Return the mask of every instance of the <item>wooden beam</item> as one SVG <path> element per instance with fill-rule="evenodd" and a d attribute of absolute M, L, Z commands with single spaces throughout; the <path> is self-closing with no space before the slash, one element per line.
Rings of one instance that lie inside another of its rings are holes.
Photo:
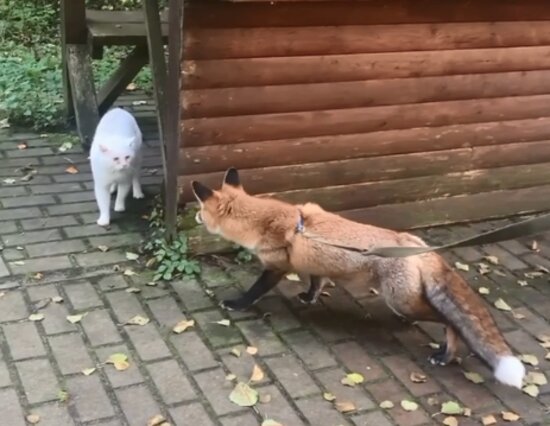
<path fill-rule="evenodd" d="M 183 17 L 184 9 L 182 0 L 170 0 L 168 60 L 168 72 L 166 90 L 166 132 L 165 147 L 167 160 L 165 174 L 165 220 L 168 237 L 174 237 L 176 233 L 176 228 L 178 201 L 179 192 L 177 186 L 179 158 L 178 159 L 179 149 L 182 144 L 180 126 L 181 107 L 180 103 L 181 77 L 181 71 L 183 36 Z"/>
<path fill-rule="evenodd" d="M 109 79 L 100 89 L 97 96 L 99 114 L 103 115 L 140 71 L 148 61 L 147 49 L 146 46 L 136 46 L 132 52 L 126 57 L 117 70 L 113 73 Z"/>
<path fill-rule="evenodd" d="M 67 57 L 67 63 L 70 85 L 74 100 L 75 116 L 79 135 L 84 148 L 89 150 L 99 118 L 90 57 L 87 44 L 68 44 L 66 53 Z"/>

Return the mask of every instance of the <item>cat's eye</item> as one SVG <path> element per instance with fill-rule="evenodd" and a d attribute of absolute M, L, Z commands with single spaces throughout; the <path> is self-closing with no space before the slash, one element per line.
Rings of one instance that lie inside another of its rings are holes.
<path fill-rule="evenodd" d="M 119 157 L 114 157 L 114 161 L 119 161 Z"/>
<path fill-rule="evenodd" d="M 130 159 L 130 156 L 126 156 L 125 159 L 128 160 Z"/>

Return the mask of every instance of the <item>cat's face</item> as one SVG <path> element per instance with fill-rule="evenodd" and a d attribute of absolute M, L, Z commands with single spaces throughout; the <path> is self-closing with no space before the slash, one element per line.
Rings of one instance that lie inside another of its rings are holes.
<path fill-rule="evenodd" d="M 100 145 L 100 149 L 102 153 L 106 156 L 113 170 L 119 171 L 123 171 L 131 168 L 132 166 L 135 154 L 134 150 L 133 141 L 123 146 L 112 148 L 104 145 Z"/>

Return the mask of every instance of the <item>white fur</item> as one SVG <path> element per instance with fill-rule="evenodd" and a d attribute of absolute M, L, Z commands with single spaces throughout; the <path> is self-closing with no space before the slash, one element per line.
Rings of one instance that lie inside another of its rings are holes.
<path fill-rule="evenodd" d="M 525 376 L 525 367 L 519 359 L 509 355 L 500 357 L 494 371 L 495 378 L 501 383 L 521 389 L 524 376 Z"/>
<path fill-rule="evenodd" d="M 125 211 L 125 199 L 132 187 L 133 198 L 144 198 L 139 179 L 142 155 L 141 151 L 142 143 L 142 134 L 136 121 L 130 113 L 120 108 L 114 108 L 107 112 L 101 119 L 96 129 L 90 152 L 91 167 L 94 181 L 94 191 L 100 214 L 97 223 L 101 226 L 107 226 L 110 222 L 110 196 L 116 189 L 117 193 L 114 211 Z"/>

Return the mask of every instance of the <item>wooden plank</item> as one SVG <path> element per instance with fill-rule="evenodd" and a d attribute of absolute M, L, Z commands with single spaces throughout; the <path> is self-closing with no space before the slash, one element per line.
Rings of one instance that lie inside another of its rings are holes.
<path fill-rule="evenodd" d="M 279 27 L 331 25 L 356 25 L 422 23 L 454 22 L 537 21 L 550 19 L 550 11 L 547 0 L 488 0 L 481 2 L 461 1 L 443 2 L 439 0 L 395 0 L 390 3 L 386 0 L 356 1 L 325 1 L 314 4 L 310 2 L 274 3 L 230 3 L 203 0 L 187 3 L 186 26 L 193 27 Z"/>
<path fill-rule="evenodd" d="M 99 118 L 93 77 L 90 57 L 87 45 L 81 44 L 68 44 L 66 53 L 68 72 L 73 96 L 75 115 L 78 133 L 85 150 L 90 147 Z"/>
<path fill-rule="evenodd" d="M 177 231 L 177 213 L 178 199 L 177 176 L 179 163 L 178 158 L 181 134 L 179 130 L 180 124 L 180 97 L 181 83 L 180 79 L 182 58 L 183 16 L 184 10 L 183 3 L 179 0 L 170 0 L 170 42 L 168 48 L 168 66 L 166 102 L 166 130 L 165 135 L 166 165 L 164 202 L 165 206 L 165 220 L 167 235 L 170 239 L 174 239 Z"/>
<path fill-rule="evenodd" d="M 148 62 L 147 48 L 144 46 L 136 46 L 130 54 L 123 60 L 118 69 L 114 72 L 106 83 L 102 86 L 97 95 L 99 112 L 101 115 L 106 112 L 128 85 Z"/>
<path fill-rule="evenodd" d="M 182 98 L 183 108 L 182 114 L 187 118 L 216 117 L 340 109 L 459 100 L 550 94 L 550 70 L 485 74 L 475 74 L 416 78 L 324 83 L 211 89 L 187 90 Z"/>
<path fill-rule="evenodd" d="M 550 45 L 550 23 L 546 21 L 518 22 L 491 22 L 383 25 L 338 26 L 334 23 L 328 26 L 281 28 L 273 27 L 261 28 L 186 28 L 184 38 L 186 59 L 260 58 L 266 57 L 313 56 L 325 55 L 443 50 L 533 46 Z"/>
<path fill-rule="evenodd" d="M 550 46 L 474 49 L 440 51 L 333 55 L 287 57 L 184 61 L 182 76 L 184 87 L 188 89 L 199 89 L 292 84 L 304 84 L 383 79 L 421 77 L 515 71 L 550 70 Z"/>
<path fill-rule="evenodd" d="M 233 166 L 240 169 L 290 165 L 377 156 L 390 155 L 490 145 L 508 144 L 533 141 L 543 141 L 550 140 L 550 118 L 545 118 L 499 122 L 479 123 L 430 128 L 418 128 L 357 134 L 245 143 L 229 145 L 213 145 L 197 147 L 187 147 L 180 151 L 180 174 L 194 174 L 221 171 Z M 542 144 L 546 142 L 534 142 Z"/>
<path fill-rule="evenodd" d="M 182 129 L 187 146 L 216 145 L 267 140 L 285 139 L 318 136 L 352 134 L 421 127 L 435 127 L 459 124 L 479 123 L 503 120 L 515 120 L 550 116 L 550 95 L 539 95 L 473 100 L 467 100 L 386 106 L 363 108 L 271 114 L 183 120 Z"/>
<path fill-rule="evenodd" d="M 448 150 L 352 159 L 261 168 L 240 169 L 241 180 L 249 193 L 277 192 L 361 183 L 410 178 L 414 177 L 443 175 L 453 172 L 464 172 L 470 170 L 550 162 L 550 140 L 540 142 L 520 143 Z M 193 174 L 184 173 L 179 180 L 179 184 L 182 189 L 181 194 L 187 201 L 193 201 L 193 196 L 190 190 L 190 182 L 196 179 L 213 188 L 219 187 L 226 168 L 214 172 Z"/>
<path fill-rule="evenodd" d="M 340 212 L 344 217 L 361 222 L 389 228 L 399 230 L 474 221 L 478 221 L 546 211 L 550 210 L 550 185 L 513 190 L 500 190 L 491 192 L 442 198 L 397 204 L 390 204 L 354 210 Z"/>

